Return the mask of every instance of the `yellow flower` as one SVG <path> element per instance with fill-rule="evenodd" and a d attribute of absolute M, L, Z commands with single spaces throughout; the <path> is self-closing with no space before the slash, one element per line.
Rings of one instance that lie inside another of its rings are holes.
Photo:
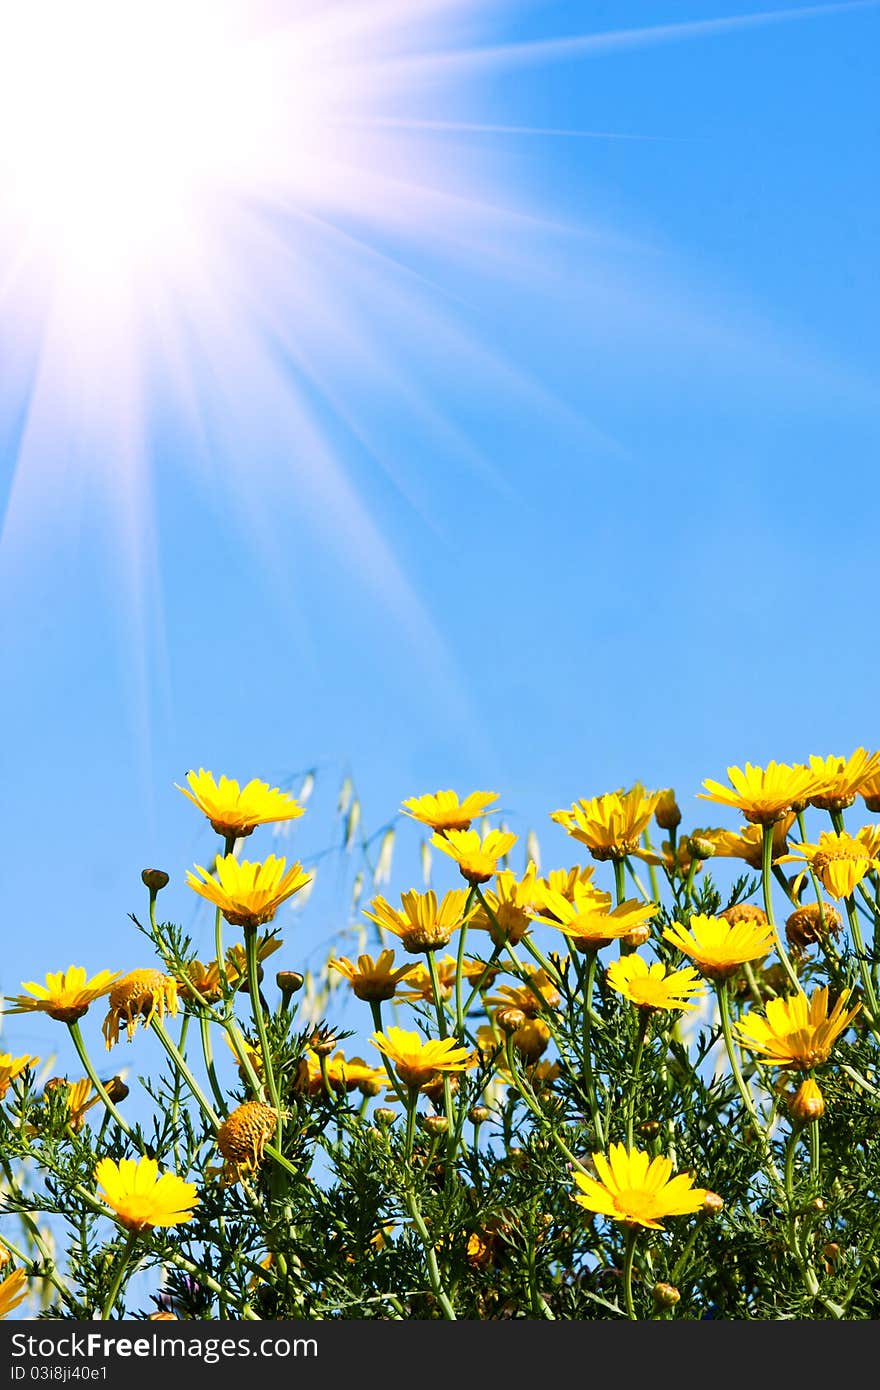
<path fill-rule="evenodd" d="M 360 1057 L 347 1059 L 342 1051 L 338 1051 L 331 1057 L 326 1058 L 327 1083 L 332 1091 L 341 1090 L 348 1092 L 359 1089 L 366 1095 L 377 1094 L 387 1082 L 387 1076 L 384 1070 L 371 1067 Z M 326 1090 L 319 1056 L 311 1050 L 307 1050 L 296 1088 L 312 1095 L 320 1094 Z"/>
<path fill-rule="evenodd" d="M 123 1226 L 130 1231 L 138 1232 L 157 1226 L 170 1226 L 189 1221 L 198 1202 L 195 1185 L 168 1171 L 159 1176 L 157 1161 L 144 1156 L 137 1160 L 124 1158 L 117 1163 L 109 1158 L 101 1159 L 95 1170 L 95 1177 L 99 1188 L 103 1189 L 105 1200 Z"/>
<path fill-rule="evenodd" d="M 784 857 L 781 862 L 806 861 L 832 898 L 839 899 L 851 896 L 857 885 L 871 869 L 880 869 L 877 827 L 865 827 L 854 836 L 844 832 L 825 831 L 820 834 L 818 843 L 797 843 L 792 846 L 793 853 Z"/>
<path fill-rule="evenodd" d="M 4 1319 L 17 1307 L 23 1302 L 27 1295 L 27 1277 L 23 1269 L 16 1269 L 0 1282 L 0 1319 Z"/>
<path fill-rule="evenodd" d="M 506 943 L 514 946 L 527 934 L 534 914 L 534 905 L 541 893 L 535 875 L 534 865 L 530 864 L 521 881 L 510 869 L 497 872 L 494 889 L 486 889 L 483 895 L 487 907 L 479 906 L 470 923 L 472 929 L 488 931 L 494 944 L 500 946 Z"/>
<path fill-rule="evenodd" d="M 247 993 L 247 953 L 245 947 L 237 941 L 226 949 L 226 968 L 227 978 L 233 986 Z M 267 934 L 260 937 L 257 943 L 258 976 L 261 981 L 263 977 L 261 962 L 282 948 L 283 942 L 277 935 Z"/>
<path fill-rule="evenodd" d="M 548 978 L 543 969 L 528 969 L 527 976 L 528 983 L 517 986 L 500 986 L 497 994 L 486 998 L 485 1005 L 519 1009 L 528 1017 L 536 1017 L 542 1009 L 557 1009 L 561 1001 L 560 993 Z"/>
<path fill-rule="evenodd" d="M 689 967 L 678 970 L 668 970 L 660 961 L 649 964 L 640 956 L 633 954 L 611 962 L 605 974 L 609 985 L 640 1009 L 653 1010 L 692 1010 L 698 1005 L 694 1002 L 702 994 L 702 983 L 697 972 Z"/>
<path fill-rule="evenodd" d="M 620 861 L 631 855 L 655 863 L 661 862 L 657 856 L 640 849 L 639 842 L 641 834 L 648 826 L 662 795 L 661 792 L 648 793 L 638 782 L 629 791 L 620 790 L 588 800 L 582 799 L 574 803 L 569 811 L 559 810 L 551 814 L 551 819 L 562 825 L 572 837 L 586 845 L 593 857 L 601 861 L 610 859 Z"/>
<path fill-rule="evenodd" d="M 67 1113 L 67 1122 L 74 1133 L 79 1133 L 84 1128 L 86 1112 L 98 1103 L 101 1098 L 93 1089 L 91 1081 L 86 1077 L 72 1084 L 65 1078 L 52 1078 L 45 1083 L 44 1091 L 48 1094 L 64 1091 Z M 108 1093 L 112 1091 L 112 1086 L 107 1086 Z"/>
<path fill-rule="evenodd" d="M 402 807 L 406 815 L 429 826 L 436 831 L 467 830 L 474 819 L 486 813 L 487 809 L 498 797 L 495 792 L 473 792 L 460 801 L 457 794 L 452 789 L 405 800 Z"/>
<path fill-rule="evenodd" d="M 409 968 L 415 972 L 406 979 L 406 988 L 402 990 L 399 997 L 410 1001 L 425 1000 L 429 1002 L 433 1001 L 433 991 L 430 973 L 426 966 L 420 964 Z M 435 961 L 441 998 L 450 999 L 458 973 L 457 961 L 453 956 L 449 955 Z M 481 961 L 465 959 L 462 963 L 462 981 L 478 980 L 487 968 Z M 490 983 L 498 972 L 495 966 L 486 971 L 486 984 Z"/>
<path fill-rule="evenodd" d="M 630 1149 L 621 1143 L 611 1145 L 607 1157 L 601 1153 L 591 1155 L 600 1180 L 576 1171 L 574 1177 L 580 1191 L 574 1199 L 588 1210 L 631 1225 L 637 1225 L 652 1229 L 662 1229 L 661 1222 L 666 1217 L 694 1213 L 702 1208 L 708 1190 L 694 1188 L 692 1174 L 681 1174 L 672 1178 L 672 1160 L 661 1156 L 650 1159 L 646 1152 Z"/>
<path fill-rule="evenodd" d="M 569 937 L 575 949 L 582 954 L 600 950 L 612 941 L 628 936 L 633 930 L 649 920 L 656 911 L 656 903 L 643 904 L 633 900 L 625 901 L 612 910 L 610 893 L 598 895 L 588 885 L 581 893 L 576 890 L 574 902 L 570 903 L 560 894 L 547 893 L 548 912 L 537 919 L 555 927 Z"/>
<path fill-rule="evenodd" d="M 356 997 L 365 1001 L 382 1001 L 390 999 L 395 995 L 398 983 L 417 967 L 412 963 L 394 970 L 394 950 L 383 950 L 375 961 L 369 954 L 359 955 L 356 966 L 346 957 L 329 960 L 328 965 L 348 980 Z"/>
<path fill-rule="evenodd" d="M 266 1143 L 270 1142 L 277 1128 L 278 1116 L 276 1111 L 262 1102 L 248 1101 L 232 1110 L 218 1129 L 216 1139 L 218 1149 L 225 1161 L 220 1178 L 223 1185 L 233 1184 L 257 1169 L 263 1160 Z"/>
<path fill-rule="evenodd" d="M 47 973 L 45 986 L 34 982 L 22 982 L 22 988 L 28 991 L 31 996 L 8 997 L 6 1001 L 16 1006 L 5 1010 L 8 1015 L 37 1011 L 46 1012 L 51 1018 L 67 1023 L 72 1023 L 84 1015 L 93 1001 L 108 993 L 120 972 L 101 971 L 89 980 L 85 968 L 70 966 L 66 972 Z"/>
<path fill-rule="evenodd" d="M 821 786 L 821 779 L 813 770 L 802 765 L 791 766 L 771 761 L 766 768 L 746 763 L 744 771 L 734 765 L 727 769 L 732 789 L 710 779 L 704 780 L 707 793 L 697 793 L 698 797 L 738 809 L 750 822 L 765 825 L 774 824 L 789 812 L 801 810 Z"/>
<path fill-rule="evenodd" d="M 455 860 L 463 877 L 474 886 L 486 882 L 496 873 L 498 861 L 507 855 L 518 837 L 514 834 L 498 830 L 491 830 L 482 839 L 477 831 L 473 830 L 448 831 L 445 835 L 435 834 L 430 843 Z"/>
<path fill-rule="evenodd" d="M 109 994 L 110 1007 L 102 1028 L 108 1051 L 119 1041 L 120 1024 L 124 1019 L 129 1042 L 133 1039 L 139 1017 L 147 1027 L 155 1014 L 160 1020 L 164 1020 L 166 1008 L 172 1017 L 178 1012 L 177 981 L 155 969 L 141 969 L 130 972 L 117 981 L 112 987 Z"/>
<path fill-rule="evenodd" d="M 763 829 L 760 824 L 746 825 L 738 834 L 727 830 L 717 830 L 702 833 L 710 837 L 714 856 L 740 858 L 758 872 L 762 869 Z M 785 813 L 774 823 L 771 852 L 771 864 L 780 861 L 787 849 L 787 835 L 797 816 L 793 811 Z"/>
<path fill-rule="evenodd" d="M 546 918 L 553 917 L 550 908 L 550 899 L 552 895 L 560 895 L 570 903 L 574 902 L 576 896 L 581 899 L 587 899 L 591 894 L 602 900 L 606 895 L 592 883 L 595 867 L 591 865 L 586 867 L 574 866 L 567 870 L 552 870 L 544 877 L 535 881 L 531 893 L 530 902 L 533 917 L 540 913 Z"/>
<path fill-rule="evenodd" d="M 876 752 L 869 754 L 865 748 L 859 748 L 848 758 L 833 756 L 822 758 L 814 755 L 810 755 L 810 767 L 820 780 L 819 790 L 810 798 L 810 804 L 818 808 L 833 811 L 841 811 L 854 804 L 856 796 L 871 779 L 880 774 L 880 753 Z"/>
<path fill-rule="evenodd" d="M 34 1065 L 39 1061 L 38 1057 L 27 1055 L 15 1058 L 10 1053 L 0 1053 L 0 1100 L 5 1096 L 12 1081 L 28 1067 Z"/>
<path fill-rule="evenodd" d="M 412 1090 L 417 1090 L 444 1073 L 461 1072 L 476 1064 L 476 1060 L 466 1048 L 459 1046 L 454 1038 L 424 1041 L 417 1032 L 408 1032 L 392 1025 L 383 1033 L 374 1033 L 370 1040 L 377 1050 L 389 1059 L 403 1085 Z"/>
<path fill-rule="evenodd" d="M 452 934 L 465 922 L 464 912 L 467 895 L 465 890 L 450 890 L 440 902 L 433 890 L 420 894 L 414 890 L 401 894 L 402 911 L 394 910 L 384 897 L 378 896 L 371 901 L 370 910 L 364 908 L 364 915 L 400 939 L 405 949 L 411 953 L 427 952 L 448 946 Z"/>
<path fill-rule="evenodd" d="M 732 925 L 723 918 L 699 914 L 690 915 L 690 931 L 677 921 L 663 931 L 664 938 L 693 960 L 701 974 L 714 981 L 726 980 L 743 964 L 763 959 L 774 947 L 775 939 L 772 927 L 767 922 L 741 921 Z"/>
<path fill-rule="evenodd" d="M 243 926 L 247 930 L 253 930 L 271 920 L 282 903 L 310 882 L 311 876 L 303 872 L 299 861 L 287 871 L 285 859 L 271 855 L 263 862 L 239 861 L 232 854 L 216 859 L 216 878 L 199 865 L 194 866 L 204 881 L 188 870 L 187 880 L 191 888 L 217 906 L 230 924 Z"/>
<path fill-rule="evenodd" d="M 512 1036 L 513 1046 L 528 1061 L 534 1061 L 541 1056 L 549 1044 L 551 1034 L 548 1025 L 542 1020 L 538 1018 L 528 1018 L 516 1029 Z"/>
<path fill-rule="evenodd" d="M 859 788 L 860 793 L 864 799 L 866 808 L 873 813 L 880 812 L 880 772 L 864 781 Z"/>
<path fill-rule="evenodd" d="M 277 788 L 270 789 L 268 783 L 253 779 L 242 788 L 237 781 L 221 776 L 218 784 L 211 772 L 200 769 L 198 773 L 191 771 L 186 775 L 191 791 L 179 786 L 176 787 L 205 814 L 214 830 L 227 839 L 242 838 L 251 834 L 258 825 L 291 820 L 304 815 L 304 809 L 294 798 Z"/>
<path fill-rule="evenodd" d="M 752 1010 L 735 1025 L 741 1045 L 759 1054 L 770 1064 L 807 1071 L 825 1062 L 835 1041 L 846 1029 L 861 1007 L 859 1003 L 847 1011 L 848 993 L 839 997 L 829 1015 L 829 991 L 826 985 L 815 990 L 809 1000 L 803 992 L 784 998 L 776 998 L 766 1001 L 764 1018 Z"/>
<path fill-rule="evenodd" d="M 222 996 L 221 973 L 216 958 L 207 965 L 196 959 L 192 959 L 185 964 L 177 974 L 178 998 L 184 1001 L 196 1002 L 196 991 L 209 1005 L 218 1002 Z M 229 972 L 227 967 L 224 973 L 228 982 Z"/>

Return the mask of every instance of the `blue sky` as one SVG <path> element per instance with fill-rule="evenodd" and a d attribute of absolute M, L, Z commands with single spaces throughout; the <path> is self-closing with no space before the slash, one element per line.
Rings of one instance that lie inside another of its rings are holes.
<path fill-rule="evenodd" d="M 306 366 L 292 328 L 272 324 L 272 257 L 263 267 L 265 353 L 232 389 L 218 389 L 212 347 L 194 322 L 178 341 L 199 406 L 198 431 L 178 405 L 169 358 L 154 343 L 148 355 L 138 488 L 119 494 L 109 437 L 48 422 L 19 459 L 35 341 L 28 325 L 5 321 L 1 461 L 10 507 L 1 549 L 3 775 L 10 796 L 2 880 L 3 992 L 70 963 L 126 969 L 142 963 L 126 914 L 143 908 L 139 869 L 158 863 L 174 877 L 164 901 L 207 948 L 209 924 L 183 885 L 184 871 L 214 844 L 175 787 L 191 767 L 279 782 L 315 766 L 316 796 L 289 846 L 307 857 L 339 840 L 334 797 L 347 770 L 357 781 L 368 831 L 392 818 L 402 798 L 440 787 L 497 789 L 512 829 L 538 828 L 546 867 L 570 862 L 569 846 L 547 812 L 635 780 L 677 787 L 683 804 L 730 763 L 802 758 L 876 744 L 874 468 L 877 443 L 877 53 L 880 6 L 838 6 L 784 21 L 680 31 L 564 51 L 554 46 L 466 64 L 461 101 L 424 83 L 414 109 L 425 159 L 486 190 L 486 205 L 445 211 L 442 237 L 360 224 L 357 207 L 338 218 L 331 241 L 300 240 L 304 264 L 342 296 L 367 345 L 343 353 L 314 317 Z M 489 47 L 748 14 L 745 5 L 655 3 L 495 5 Z M 346 920 L 348 874 L 331 859 L 312 904 L 287 938 L 290 968 Z M 416 878 L 415 832 L 404 827 L 394 887 Z M 58 1043 L 50 1024 L 18 1020 L 22 1048 Z M 295 214 L 271 209 L 271 238 L 283 242 Z M 30 507 L 12 506 L 26 466 L 34 470 Z M 288 383 L 304 413 L 281 410 Z"/>

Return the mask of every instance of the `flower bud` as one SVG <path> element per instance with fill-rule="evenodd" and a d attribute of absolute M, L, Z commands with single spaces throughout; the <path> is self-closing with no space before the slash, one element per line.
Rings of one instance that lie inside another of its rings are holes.
<path fill-rule="evenodd" d="M 714 852 L 714 847 L 713 842 L 704 836 L 696 835 L 692 835 L 687 839 L 686 844 L 688 852 L 693 859 L 702 861 L 711 858 Z"/>
<path fill-rule="evenodd" d="M 396 1112 L 388 1107 L 379 1107 L 374 1112 L 374 1120 L 381 1126 L 386 1128 L 393 1124 L 397 1117 Z"/>
<path fill-rule="evenodd" d="M 672 1308 L 680 1301 L 681 1295 L 679 1289 L 668 1283 L 660 1282 L 654 1285 L 652 1292 L 655 1305 L 661 1308 Z"/>
<path fill-rule="evenodd" d="M 540 1019 L 529 1019 L 516 1032 L 513 1037 L 514 1046 L 523 1058 L 530 1061 L 539 1058 L 547 1048 L 550 1040 L 550 1031 L 547 1025 Z"/>
<path fill-rule="evenodd" d="M 447 1117 L 444 1115 L 427 1115 L 422 1121 L 422 1126 L 425 1131 L 433 1136 L 440 1136 L 448 1132 L 449 1124 Z"/>
<path fill-rule="evenodd" d="M 649 1139 L 654 1137 L 660 1132 L 660 1125 L 657 1120 L 651 1119 L 642 1123 L 639 1127 L 640 1133 Z"/>
<path fill-rule="evenodd" d="M 169 882 L 169 876 L 166 872 L 159 869 L 144 869 L 141 874 L 142 881 L 149 890 L 151 897 L 155 897 Z"/>
<path fill-rule="evenodd" d="M 514 1034 L 527 1022 L 527 1016 L 523 1010 L 515 1006 L 503 1006 L 496 1011 L 495 1021 L 500 1029 L 507 1034 Z"/>
<path fill-rule="evenodd" d="M 827 1242 L 823 1248 L 823 1254 L 830 1265 L 835 1264 L 840 1256 L 840 1245 L 836 1242 Z"/>
<path fill-rule="evenodd" d="M 291 995 L 301 989 L 304 983 L 304 976 L 298 972 L 292 971 L 279 971 L 276 975 L 276 984 L 279 990 L 286 995 Z"/>
<path fill-rule="evenodd" d="M 475 1124 L 480 1124 L 486 1122 L 490 1117 L 490 1110 L 484 1105 L 476 1105 L 470 1108 L 468 1115 L 469 1119 Z"/>
<path fill-rule="evenodd" d="M 116 1075 L 103 1083 L 111 1102 L 118 1103 L 125 1100 L 129 1094 L 129 1088 L 124 1082 L 120 1076 Z"/>
<path fill-rule="evenodd" d="M 803 1081 L 798 1089 L 790 1098 L 788 1104 L 789 1112 L 793 1119 L 806 1122 L 820 1119 L 825 1111 L 825 1104 L 823 1095 L 817 1083 L 810 1077 Z"/>
<path fill-rule="evenodd" d="M 663 791 L 655 809 L 655 819 L 659 828 L 668 831 L 674 829 L 680 824 L 682 817 L 681 811 L 675 800 L 674 790 L 670 788 Z"/>
<path fill-rule="evenodd" d="M 705 1214 L 713 1216 L 720 1214 L 724 1207 L 724 1202 L 723 1198 L 713 1191 L 708 1190 L 704 1198 L 702 1208 Z"/>
<path fill-rule="evenodd" d="M 358 1083 L 358 1089 L 362 1096 L 367 1097 L 374 1097 L 380 1094 L 385 1088 L 387 1084 L 387 1080 L 380 1077 L 366 1078 Z"/>
<path fill-rule="evenodd" d="M 308 1039 L 308 1044 L 313 1052 L 319 1057 L 330 1057 L 337 1045 L 337 1041 L 334 1031 L 316 1028 Z"/>
<path fill-rule="evenodd" d="M 651 936 L 651 926 L 647 923 L 642 923 L 635 927 L 621 939 L 623 946 L 632 950 L 636 950 L 647 942 Z"/>

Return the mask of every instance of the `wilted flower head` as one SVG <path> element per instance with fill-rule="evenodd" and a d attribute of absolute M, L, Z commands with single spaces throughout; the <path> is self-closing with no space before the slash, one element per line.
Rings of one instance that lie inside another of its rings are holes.
<path fill-rule="evenodd" d="M 166 1009 L 172 1017 L 176 1015 L 178 1008 L 177 983 L 174 978 L 154 969 L 140 969 L 128 973 L 115 983 L 109 993 L 109 1010 L 102 1028 L 108 1050 L 119 1041 L 120 1024 L 124 1021 L 129 1042 L 133 1039 L 139 1018 L 147 1027 L 155 1014 L 163 1021 Z"/>
<path fill-rule="evenodd" d="M 225 1161 L 220 1180 L 225 1184 L 232 1184 L 256 1170 L 263 1160 L 265 1148 L 275 1134 L 278 1120 L 278 1113 L 265 1103 L 249 1100 L 232 1110 L 218 1129 L 216 1139 L 218 1149 Z"/>

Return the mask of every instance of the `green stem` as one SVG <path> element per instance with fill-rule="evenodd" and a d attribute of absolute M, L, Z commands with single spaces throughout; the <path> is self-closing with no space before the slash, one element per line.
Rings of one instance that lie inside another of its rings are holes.
<path fill-rule="evenodd" d="M 880 1038 L 880 1016 L 873 981 L 853 895 L 850 895 L 844 899 L 864 994 L 868 1007 L 868 1024 L 875 1038 Z"/>
<path fill-rule="evenodd" d="M 199 1018 L 201 1042 L 206 1071 L 213 1096 L 220 1112 L 225 1116 L 227 1112 L 226 1100 L 217 1076 L 214 1061 L 209 1021 L 208 1017 L 204 1011 L 200 1009 Z"/>
<path fill-rule="evenodd" d="M 598 951 L 592 951 L 587 958 L 585 971 L 580 972 L 583 983 L 583 1023 L 582 1027 L 583 1053 L 582 1057 L 584 1086 L 586 1091 L 596 1141 L 599 1148 L 604 1150 L 605 1140 L 600 1109 L 596 1092 L 595 1077 L 592 1060 L 591 1017 L 591 1008 L 595 975 L 598 963 Z"/>
<path fill-rule="evenodd" d="M 406 1108 L 408 1104 L 408 1096 L 404 1091 L 391 1065 L 390 1060 L 384 1052 L 381 1054 L 383 1065 L 399 1102 Z M 384 1036 L 380 1001 L 371 1000 L 370 1005 L 376 1032 Z"/>
<path fill-rule="evenodd" d="M 616 906 L 620 906 L 625 899 L 625 867 L 623 859 L 614 858 L 613 864 L 615 883 L 615 890 Z"/>
<path fill-rule="evenodd" d="M 130 1139 L 134 1140 L 133 1132 L 118 1110 L 96 1072 L 87 1051 L 80 1029 L 79 1021 L 75 1020 L 67 1025 L 76 1050 L 80 1060 L 91 1082 L 107 1110 L 122 1130 Z M 143 1152 L 143 1144 L 139 1145 Z"/>
<path fill-rule="evenodd" d="M 634 1306 L 632 1286 L 634 1256 L 637 1238 L 637 1227 L 633 1224 L 627 1227 L 623 1277 L 624 1294 L 627 1317 L 636 1322 L 637 1318 Z"/>
<path fill-rule="evenodd" d="M 650 1022 L 650 1015 L 647 1009 L 639 1009 L 638 1030 L 633 1065 L 632 1075 L 627 1102 L 627 1146 L 629 1150 L 633 1150 L 634 1140 L 633 1134 L 634 1126 L 635 1099 L 645 1042 Z"/>
<path fill-rule="evenodd" d="M 102 1309 L 102 1320 L 109 1320 L 123 1281 L 124 1276 L 139 1235 L 138 1231 L 129 1231 L 126 1241 L 121 1252 L 112 1276 L 110 1289 Z"/>
<path fill-rule="evenodd" d="M 158 1016 L 154 1014 L 149 1024 L 157 1035 L 175 1067 L 186 1082 L 212 1128 L 216 1131 L 222 1122 L 214 1111 L 183 1057 L 167 1033 Z"/>
<path fill-rule="evenodd" d="M 762 826 L 762 880 L 765 911 L 768 922 L 774 933 L 777 952 L 790 982 L 797 993 L 801 993 L 801 987 L 795 970 L 782 942 L 775 920 L 772 898 L 772 878 L 773 824 Z"/>
<path fill-rule="evenodd" d="M 752 1095 L 743 1077 L 736 1052 L 735 1044 L 732 1032 L 727 984 L 723 981 L 719 981 L 716 986 L 716 990 L 726 1051 L 735 1083 L 751 1122 L 753 1131 L 761 1147 L 767 1171 L 779 1196 L 782 1191 L 779 1175 L 771 1154 L 768 1141 L 756 1109 Z"/>
<path fill-rule="evenodd" d="M 263 1060 L 263 1068 L 272 1106 L 277 1113 L 277 1127 L 274 1138 L 275 1146 L 280 1152 L 283 1148 L 283 1120 L 281 1102 L 270 1049 L 259 988 L 258 935 L 257 930 L 245 928 L 245 941 L 249 992 Z"/>

